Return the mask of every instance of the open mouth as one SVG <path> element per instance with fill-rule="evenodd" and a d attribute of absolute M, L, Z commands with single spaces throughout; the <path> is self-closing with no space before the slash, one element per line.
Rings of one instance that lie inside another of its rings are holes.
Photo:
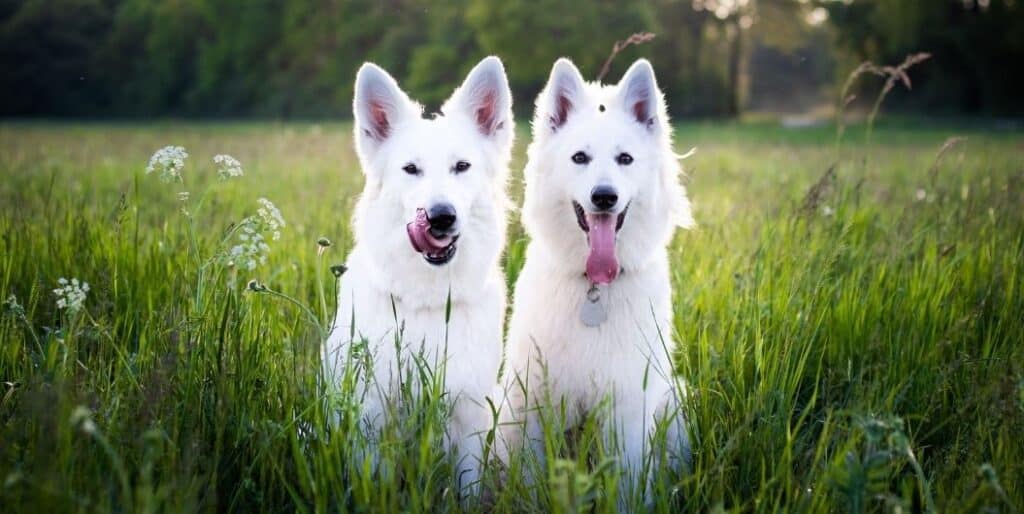
<path fill-rule="evenodd" d="M 617 278 L 620 268 L 616 253 L 616 243 L 617 233 L 623 225 L 629 204 L 616 216 L 609 212 L 587 213 L 579 203 L 573 201 L 573 206 L 579 227 L 587 234 L 587 240 L 590 250 L 586 263 L 586 275 L 593 284 L 609 284 Z"/>
<path fill-rule="evenodd" d="M 443 265 L 449 262 L 455 255 L 457 248 L 456 243 L 459 236 L 458 235 L 447 238 L 451 241 L 447 245 L 435 250 L 422 250 L 421 252 L 425 260 L 432 265 Z"/>
<path fill-rule="evenodd" d="M 580 228 L 586 233 L 590 233 L 590 226 L 587 220 L 587 215 L 582 206 L 577 201 L 571 201 L 576 215 L 577 222 Z M 627 204 L 626 208 L 618 215 L 616 220 L 615 231 L 618 232 L 623 226 L 625 217 L 630 206 Z M 591 216 L 610 216 L 610 214 L 597 213 Z"/>
<path fill-rule="evenodd" d="M 407 224 L 407 233 L 411 244 L 414 250 L 422 254 L 424 259 L 430 264 L 439 266 L 448 263 L 455 255 L 457 248 L 456 244 L 459 238 L 458 234 L 441 233 L 431 228 L 424 209 L 418 209 L 416 217 L 413 221 Z"/>

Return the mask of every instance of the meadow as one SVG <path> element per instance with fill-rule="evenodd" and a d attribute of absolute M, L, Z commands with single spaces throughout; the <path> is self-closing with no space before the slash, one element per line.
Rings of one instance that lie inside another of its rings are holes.
<path fill-rule="evenodd" d="M 452 467 L 439 442 L 447 405 L 439 390 L 403 405 L 407 415 L 380 446 L 384 467 L 373 474 L 351 420 L 359 404 L 326 390 L 319 380 L 319 343 L 333 313 L 336 268 L 352 244 L 348 221 L 362 182 L 347 123 L 22 123 L 0 123 L 0 447 L 0 512 L 615 512 L 617 505 L 613 458 L 589 444 L 586 426 L 578 443 L 552 439 L 553 464 L 539 484 L 527 485 L 517 469 L 488 468 L 483 499 L 460 505 L 452 488 Z M 683 123 L 676 128 L 677 151 L 698 150 L 683 162 L 698 228 L 677 233 L 672 245 L 676 371 L 690 383 L 686 409 L 694 428 L 691 470 L 660 470 L 652 512 L 1022 512 L 1024 498 L 1024 132 L 972 124 L 897 120 L 873 128 L 853 126 L 838 140 L 833 126 L 786 130 L 773 123 Z M 278 240 L 264 224 L 266 243 L 243 259 L 230 253 L 243 230 L 261 218 L 259 198 L 270 199 L 285 219 Z M 189 153 L 178 183 L 145 172 L 151 155 L 165 145 L 181 145 Z M 524 237 L 513 212 L 505 261 L 510 284 L 522 263 Z M 245 175 L 219 180 L 213 156 L 226 153 L 240 160 Z M 524 128 L 517 142 L 511 191 L 518 202 L 523 155 L 529 136 Z"/>

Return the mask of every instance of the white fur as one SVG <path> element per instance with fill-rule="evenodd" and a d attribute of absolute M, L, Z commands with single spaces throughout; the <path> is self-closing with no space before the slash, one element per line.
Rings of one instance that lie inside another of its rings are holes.
<path fill-rule="evenodd" d="M 324 349 L 324 374 L 336 383 L 347 369 L 353 344 L 365 341 L 373 358 L 373 376 L 361 383 L 367 391 L 363 407 L 363 419 L 369 430 L 379 429 L 397 392 L 399 376 L 404 372 L 397 364 L 409 365 L 420 351 L 430 365 L 446 364 L 446 392 L 454 404 L 447 435 L 452 449 L 458 451 L 460 488 L 477 483 L 482 448 L 480 438 L 493 424 L 484 398 L 493 392 L 501 356 L 506 290 L 498 259 L 505 243 L 507 171 L 514 132 L 510 93 L 503 67 L 499 59 L 491 56 L 478 64 L 442 108 L 442 114 L 424 120 L 422 107 L 410 100 L 386 71 L 367 63 L 358 72 L 355 90 L 355 142 L 367 183 L 356 207 L 354 222 L 355 245 L 347 259 L 348 270 L 341 280 L 335 325 Z M 461 232 L 453 260 L 442 266 L 430 265 L 410 244 L 405 225 L 414 219 L 417 210 L 439 201 L 449 202 L 455 207 Z M 470 170 L 457 174 L 451 170 L 459 159 L 470 162 Z M 407 174 L 402 168 L 412 162 L 422 170 L 420 177 Z M 450 322 L 444 321 L 450 292 Z M 396 334 L 400 334 L 401 342 L 396 350 Z"/>
<path fill-rule="evenodd" d="M 670 124 L 650 64 L 644 59 L 633 64 L 617 86 L 585 83 L 570 60 L 556 61 L 547 86 L 538 98 L 525 174 L 526 188 L 522 218 L 531 240 L 515 289 L 514 307 L 507 342 L 510 379 L 506 385 L 509 403 L 503 410 L 503 438 L 507 444 L 518 444 L 518 430 L 524 428 L 529 446 L 543 460 L 536 405 L 567 405 L 567 430 L 606 398 L 611 400 L 611 416 L 605 420 L 605 428 L 616 431 L 624 469 L 634 481 L 645 459 L 644 451 L 658 416 L 668 411 L 678 415 L 670 426 L 670 437 L 680 444 L 672 449 L 684 457 L 689 450 L 678 409 L 678 392 L 671 365 L 672 313 L 668 254 L 666 248 L 676 227 L 693 225 L 688 199 L 679 181 L 680 168 L 672 147 Z M 589 249 L 586 235 L 577 224 L 571 201 L 590 207 L 590 191 L 598 184 L 614 186 L 620 195 L 616 213 L 630 204 L 615 246 L 623 272 L 610 284 L 601 288 L 602 301 L 609 319 L 595 329 L 582 325 L 579 311 L 591 284 L 583 273 Z M 585 167 L 572 162 L 571 156 L 582 149 L 594 158 Z M 623 151 L 635 158 L 630 166 L 619 165 L 614 158 Z"/>

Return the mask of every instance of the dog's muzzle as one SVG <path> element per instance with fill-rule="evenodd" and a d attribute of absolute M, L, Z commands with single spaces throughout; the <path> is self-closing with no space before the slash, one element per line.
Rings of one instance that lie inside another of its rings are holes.
<path fill-rule="evenodd" d="M 448 263 L 455 255 L 457 248 L 456 244 L 459 238 L 457 218 L 454 207 L 447 203 L 440 203 L 432 206 L 428 209 L 418 209 L 414 220 L 407 225 L 407 232 L 414 250 L 422 254 L 425 260 L 432 265 L 442 265 Z"/>
<path fill-rule="evenodd" d="M 588 234 L 590 229 L 587 220 L 587 214 L 581 205 L 575 201 L 571 201 L 576 217 L 577 222 L 582 231 Z M 622 212 L 618 214 L 616 221 L 616 232 L 622 228 L 627 213 L 629 209 L 629 205 L 627 205 Z"/>

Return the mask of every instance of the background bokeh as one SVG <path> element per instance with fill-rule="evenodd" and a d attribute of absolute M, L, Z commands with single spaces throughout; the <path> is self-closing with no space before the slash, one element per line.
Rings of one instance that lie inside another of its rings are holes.
<path fill-rule="evenodd" d="M 595 78 L 614 42 L 641 30 L 658 34 L 650 44 L 627 49 L 614 64 L 607 80 L 616 80 L 631 60 L 642 55 L 653 60 L 676 117 L 732 117 L 749 112 L 826 114 L 848 73 L 865 59 L 882 64 L 898 63 L 910 52 L 931 52 L 935 58 L 912 73 L 914 92 L 896 91 L 886 104 L 891 109 L 931 114 L 1006 117 L 1024 114 L 1024 67 L 1024 1 L 1011 0 L 648 0 L 639 2 L 542 0 L 457 0 L 441 2 L 410 0 L 0 0 L 0 116 L 90 117 L 248 117 L 282 119 L 349 117 L 353 74 L 362 61 L 374 61 L 389 69 L 412 95 L 434 110 L 479 57 L 499 54 L 507 65 L 520 115 L 527 113 L 553 62 L 559 55 L 573 58 L 589 78 Z M 857 87 L 867 99 L 880 81 L 863 80 Z"/>

